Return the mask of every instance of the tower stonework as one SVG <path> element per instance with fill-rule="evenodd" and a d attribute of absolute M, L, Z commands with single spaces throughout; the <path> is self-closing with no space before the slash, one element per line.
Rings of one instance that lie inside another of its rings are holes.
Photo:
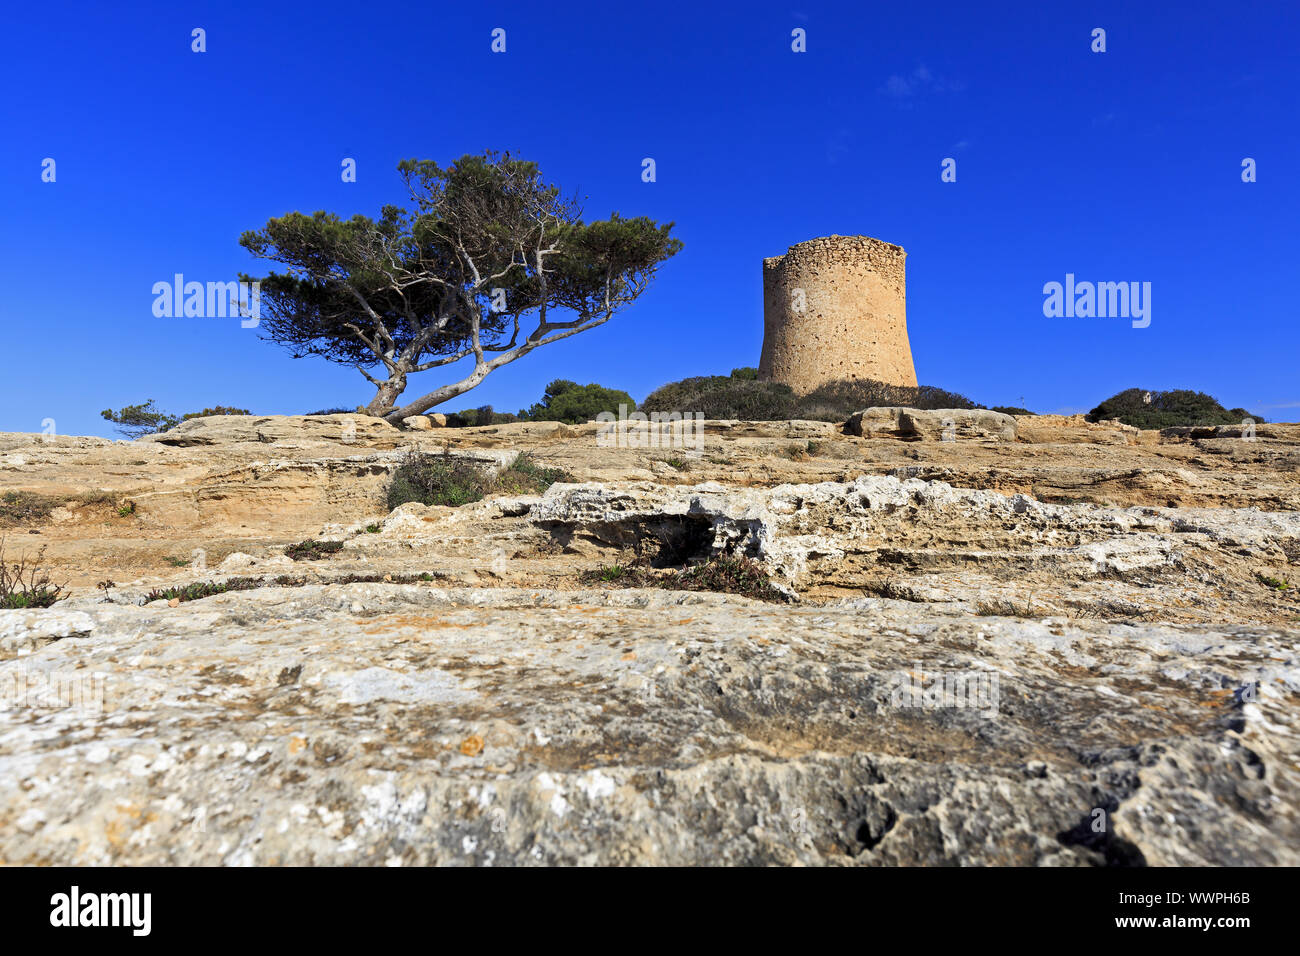
<path fill-rule="evenodd" d="M 785 255 L 763 260 L 764 337 L 758 377 L 789 385 L 802 395 L 826 382 L 839 379 L 871 379 L 891 384 L 916 386 L 917 382 L 906 327 L 905 286 L 905 252 L 901 247 L 868 237 L 831 235 L 792 245 Z"/>

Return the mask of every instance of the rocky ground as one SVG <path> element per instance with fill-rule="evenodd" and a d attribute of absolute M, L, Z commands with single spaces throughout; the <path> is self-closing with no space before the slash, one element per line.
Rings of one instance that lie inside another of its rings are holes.
<path fill-rule="evenodd" d="M 12 863 L 392 864 L 691 863 L 1168 865 L 1300 863 L 1300 424 L 1157 432 L 1048 416 L 954 421 L 875 409 L 846 424 L 706 422 L 700 447 L 684 450 L 646 430 L 611 448 L 592 425 L 525 424 L 409 432 L 361 416 L 209 418 L 139 442 L 0 433 L 0 528 L 8 558 L 36 554 L 71 595 L 50 609 L 0 611 L 0 861 Z M 446 450 L 496 472 L 523 454 L 570 477 L 539 495 L 497 497 L 455 508 L 384 504 L 389 476 L 409 449 Z M 750 558 L 772 579 L 771 600 L 673 588 L 673 569 L 718 555 Z M 183 601 L 154 592 L 232 580 L 244 589 Z M 313 560 L 293 561 L 284 548 L 308 538 L 338 545 Z"/>

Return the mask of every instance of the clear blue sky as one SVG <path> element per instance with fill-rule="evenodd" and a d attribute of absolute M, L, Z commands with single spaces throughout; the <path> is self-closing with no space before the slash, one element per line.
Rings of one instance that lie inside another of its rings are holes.
<path fill-rule="evenodd" d="M 177 413 L 223 403 L 278 414 L 365 403 L 374 392 L 356 371 L 290 355 L 232 319 L 155 319 L 151 286 L 178 273 L 206 282 L 264 270 L 236 244 L 240 234 L 290 210 L 372 214 L 404 196 L 394 165 L 405 156 L 448 160 L 489 147 L 517 151 L 584 200 L 588 220 L 616 211 L 674 221 L 685 246 L 641 302 L 602 328 L 530 354 L 443 410 L 488 403 L 511 412 L 536 400 L 554 377 L 624 388 L 639 399 L 663 382 L 757 363 L 762 336 L 761 260 L 805 239 L 834 233 L 878 236 L 908 250 L 908 322 L 918 378 L 985 402 L 1050 411 L 1084 411 L 1122 387 L 1195 388 L 1277 420 L 1300 420 L 1300 330 L 1295 299 L 1300 201 L 1300 3 L 929 3 L 333 3 L 20 4 L 9 8 L 3 33 L 0 190 L 4 242 L 0 430 L 39 431 L 46 417 L 64 434 L 113 434 L 98 410 L 150 399 Z M 1042 286 L 1070 272 L 1082 280 L 1152 282 L 1152 325 L 1139 330 L 1124 319 L 1044 318 Z M 414 378 L 408 398 L 443 382 L 437 369 Z M 357 159 L 359 182 L 341 182 L 342 157 Z M 957 183 L 939 181 L 943 158 L 957 158 Z M 492 28 L 507 29 L 507 53 L 490 52 Z M 192 28 L 207 30 L 207 53 L 190 52 Z M 1090 52 L 1092 28 L 1107 30 L 1107 53 Z M 1258 161 L 1258 182 L 1241 182 L 1242 158 Z M 793 28 L 806 29 L 808 53 L 790 51 Z M 658 182 L 641 182 L 642 158 L 656 159 Z M 43 158 L 57 160 L 57 182 L 41 182 Z"/>

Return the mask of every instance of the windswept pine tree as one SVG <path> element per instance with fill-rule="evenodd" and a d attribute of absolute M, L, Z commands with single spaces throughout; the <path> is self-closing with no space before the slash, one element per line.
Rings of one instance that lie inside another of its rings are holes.
<path fill-rule="evenodd" d="M 661 263 L 678 252 L 682 243 L 670 235 L 673 224 L 659 225 L 646 217 L 583 222 L 578 203 L 544 181 L 535 163 L 489 151 L 463 157 L 445 168 L 430 160 L 405 160 L 397 166 L 410 198 L 409 206 L 384 205 L 377 220 L 358 215 L 346 220 L 330 212 L 290 213 L 242 236 L 240 242 L 255 257 L 282 264 L 286 271 L 261 278 L 262 328 L 268 339 L 290 349 L 296 358 L 312 354 L 357 369 L 377 390 L 365 411 L 393 422 L 422 412 L 473 389 L 490 373 L 544 346 L 602 325 L 646 291 Z M 473 358 L 469 373 L 398 405 L 412 375 Z"/>

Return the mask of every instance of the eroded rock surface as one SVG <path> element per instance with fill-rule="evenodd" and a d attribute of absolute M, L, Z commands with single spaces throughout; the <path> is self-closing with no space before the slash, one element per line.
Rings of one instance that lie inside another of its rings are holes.
<path fill-rule="evenodd" d="M 1260 426 L 1254 436 L 1137 433 L 1020 417 L 1015 438 L 861 439 L 825 423 L 705 423 L 702 449 L 602 447 L 594 427 L 551 424 L 411 431 L 349 426 L 352 415 L 309 428 L 254 419 L 189 427 L 182 444 L 0 435 L 0 491 L 68 498 L 43 517 L 9 521 L 2 530 L 10 553 L 44 545 L 56 579 L 71 580 L 71 597 L 49 609 L 0 611 L 0 862 L 54 864 L 530 864 L 535 863 L 788 864 L 1295 865 L 1300 862 L 1300 654 L 1300 509 L 1296 426 Z M 408 449 L 445 449 L 498 469 L 523 452 L 572 476 L 539 495 L 495 498 L 456 508 L 382 504 L 388 475 Z M 667 569 L 719 555 L 751 558 L 789 599 L 785 603 L 652 587 L 596 587 L 579 573 L 625 564 Z M 153 589 L 242 580 L 255 587 L 172 604 Z M 315 560 L 292 561 L 283 546 L 307 536 L 335 544 Z"/>

